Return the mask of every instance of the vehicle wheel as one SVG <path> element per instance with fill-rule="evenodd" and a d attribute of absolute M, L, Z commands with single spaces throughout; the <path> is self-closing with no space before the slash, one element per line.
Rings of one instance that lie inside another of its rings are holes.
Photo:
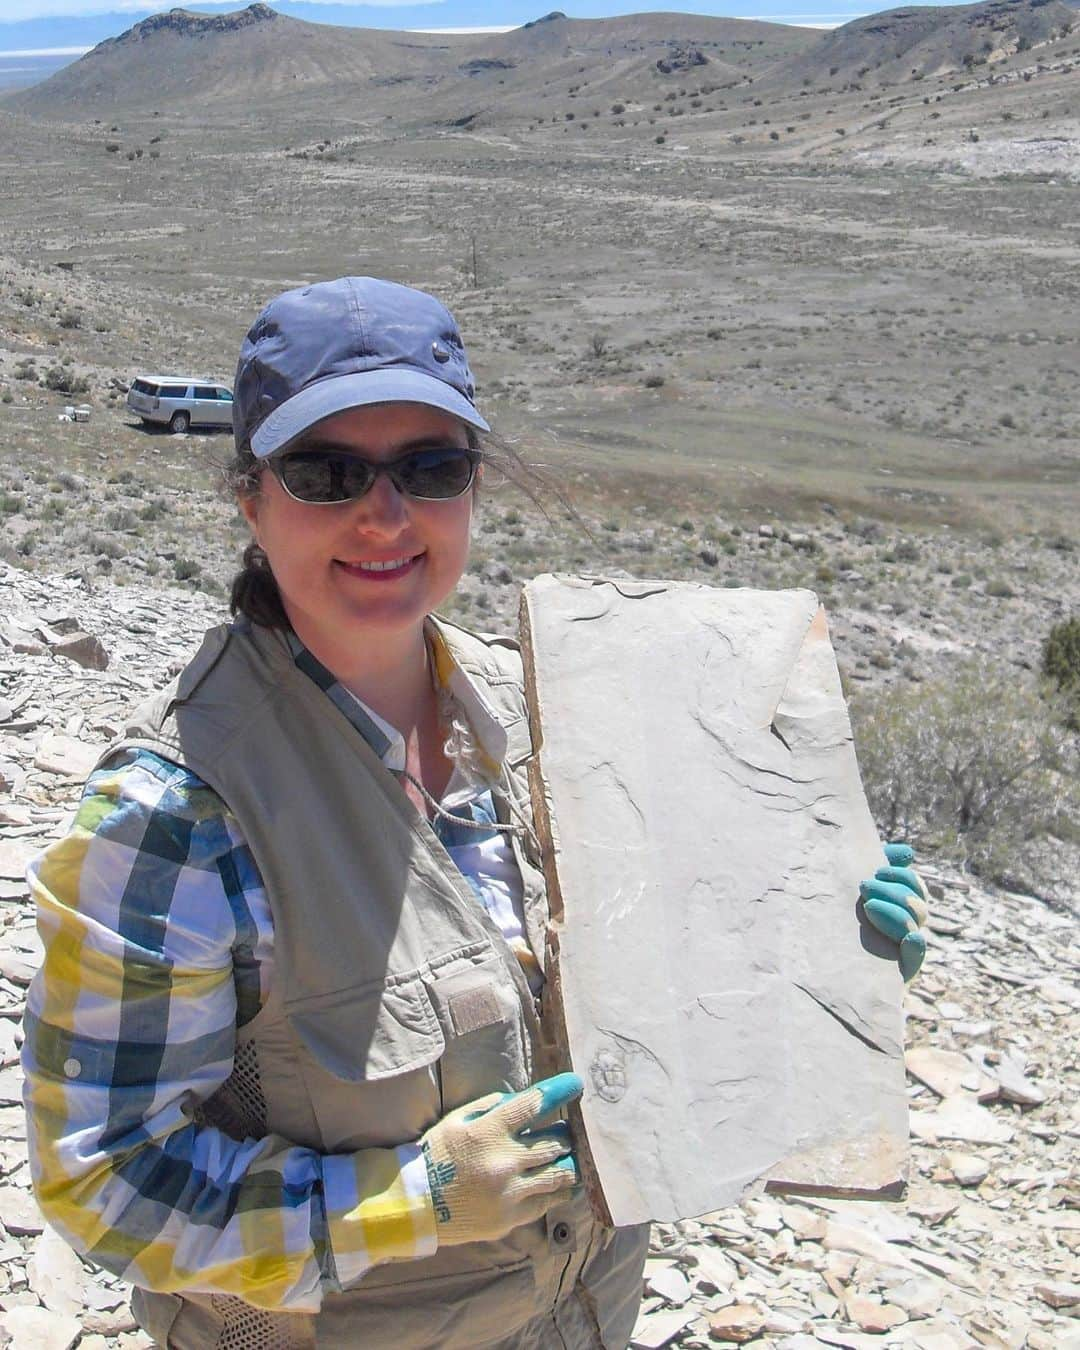
<path fill-rule="evenodd" d="M 184 433 L 188 431 L 191 421 L 190 416 L 187 412 L 179 411 L 174 413 L 169 423 L 170 431 L 174 433 Z"/>

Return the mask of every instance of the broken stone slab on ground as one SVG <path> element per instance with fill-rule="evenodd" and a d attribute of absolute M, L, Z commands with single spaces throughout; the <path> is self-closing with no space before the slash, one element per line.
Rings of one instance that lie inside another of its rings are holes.
<path fill-rule="evenodd" d="M 617 1224 L 685 1218 L 727 1206 L 759 1177 L 833 1194 L 884 1193 L 901 1185 L 907 1135 L 899 981 L 894 948 L 858 920 L 858 883 L 882 864 L 881 846 L 861 789 L 849 723 L 823 613 L 813 593 L 715 589 L 695 584 L 545 576 L 525 587 L 521 631 L 534 740 L 533 793 L 552 909 L 547 1009 L 553 1035 L 586 1081 L 584 1166 L 594 1204 Z"/>

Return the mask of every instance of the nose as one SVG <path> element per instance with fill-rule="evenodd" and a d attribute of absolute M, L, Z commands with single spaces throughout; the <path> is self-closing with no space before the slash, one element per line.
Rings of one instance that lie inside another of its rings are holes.
<path fill-rule="evenodd" d="M 406 501 L 386 473 L 379 472 L 366 495 L 353 502 L 353 523 L 358 529 L 393 535 L 398 534 L 408 521 L 408 509 Z"/>

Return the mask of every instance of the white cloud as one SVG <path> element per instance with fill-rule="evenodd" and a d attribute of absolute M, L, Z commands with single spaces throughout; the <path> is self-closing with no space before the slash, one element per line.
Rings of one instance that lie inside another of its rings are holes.
<path fill-rule="evenodd" d="M 28 49 L 0 50 L 0 60 L 19 58 L 68 56 L 75 56 L 84 54 L 91 49 L 85 46 L 66 46 Z M 11 73 L 11 68 L 6 68 L 4 73 Z M 14 69 L 22 70 L 31 68 L 19 67 Z"/>
<path fill-rule="evenodd" d="M 435 35 L 499 34 L 515 31 L 518 25 L 470 27 L 415 28 L 406 30 L 414 33 Z"/>

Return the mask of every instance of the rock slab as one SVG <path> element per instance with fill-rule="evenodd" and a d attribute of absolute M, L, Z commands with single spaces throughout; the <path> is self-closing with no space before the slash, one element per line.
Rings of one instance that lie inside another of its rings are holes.
<path fill-rule="evenodd" d="M 881 865 L 881 847 L 862 791 L 848 718 L 823 612 L 813 593 L 716 589 L 695 584 L 544 576 L 524 588 L 521 629 L 533 737 L 532 786 L 550 903 L 548 1029 L 588 1086 L 581 1109 L 586 1183 L 598 1213 L 616 1224 L 675 1220 L 720 1209 L 761 1176 L 790 1189 L 849 1195 L 896 1192 L 902 1183 L 907 1131 L 899 978 L 893 949 L 857 917 L 858 882 Z"/>

